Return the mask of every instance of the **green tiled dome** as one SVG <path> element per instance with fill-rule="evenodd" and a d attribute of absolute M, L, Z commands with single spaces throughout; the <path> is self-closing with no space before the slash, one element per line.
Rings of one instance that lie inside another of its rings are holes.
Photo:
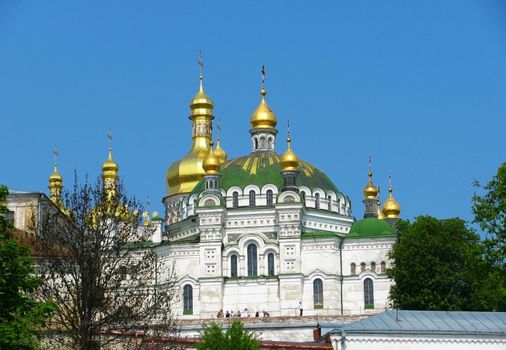
<path fill-rule="evenodd" d="M 280 159 L 280 155 L 272 152 L 256 152 L 247 156 L 235 158 L 229 161 L 223 165 L 220 171 L 220 187 L 226 191 L 233 186 L 237 186 L 243 189 L 248 185 L 253 184 L 261 187 L 267 184 L 273 184 L 280 188 L 283 184 L 283 180 L 280 174 L 281 170 Z M 311 164 L 300 160 L 299 167 L 300 172 L 295 183 L 299 186 L 306 186 L 312 190 L 319 187 L 325 191 L 331 190 L 338 194 L 339 190 L 325 174 Z M 192 193 L 201 193 L 204 189 L 204 183 L 202 179 L 194 189 Z"/>
<path fill-rule="evenodd" d="M 395 233 L 391 225 L 386 221 L 375 218 L 366 218 L 356 222 L 351 228 L 349 233 L 347 234 L 346 238 L 378 237 L 382 237 L 395 236 Z"/>

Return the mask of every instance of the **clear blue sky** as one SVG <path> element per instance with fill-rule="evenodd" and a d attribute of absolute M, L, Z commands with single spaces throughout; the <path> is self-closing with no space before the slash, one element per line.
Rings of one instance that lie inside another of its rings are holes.
<path fill-rule="evenodd" d="M 459 216 L 471 220 L 472 179 L 488 181 L 506 158 L 506 1 L 493 1 L 129 1 L 4 1 L 0 2 L 0 113 L 2 129 L 0 182 L 18 190 L 47 191 L 47 178 L 52 171 L 53 145 L 60 148 L 60 170 L 68 187 L 72 183 L 74 169 L 82 176 L 96 177 L 107 154 L 107 130 L 111 129 L 114 136 L 114 157 L 130 193 L 143 200 L 150 196 L 153 208 L 162 212 L 161 198 L 166 195 L 165 180 L 167 167 L 189 149 L 191 134 L 188 103 L 198 89 L 198 52 L 202 49 L 205 63 L 205 89 L 215 102 L 215 115 L 222 120 L 222 144 L 231 158 L 250 153 L 249 118 L 259 102 L 260 66 L 266 64 L 268 100 L 279 120 L 280 140 L 286 136 L 286 119 L 291 120 L 294 148 L 300 157 L 322 169 L 353 202 L 353 212 L 358 218 L 363 215 L 362 190 L 367 178 L 367 156 L 372 155 L 376 183 L 386 190 L 389 169 L 393 172 L 394 192 L 406 219 L 427 213 L 442 218 Z M 284 141 L 278 142 L 278 152 L 286 150 Z"/>

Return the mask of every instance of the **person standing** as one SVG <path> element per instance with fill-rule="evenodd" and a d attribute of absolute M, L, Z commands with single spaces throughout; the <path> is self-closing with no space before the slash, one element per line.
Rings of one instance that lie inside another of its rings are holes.
<path fill-rule="evenodd" d="M 298 307 L 300 312 L 300 316 L 304 315 L 303 314 L 303 309 L 301 301 L 299 301 L 299 303 Z"/>

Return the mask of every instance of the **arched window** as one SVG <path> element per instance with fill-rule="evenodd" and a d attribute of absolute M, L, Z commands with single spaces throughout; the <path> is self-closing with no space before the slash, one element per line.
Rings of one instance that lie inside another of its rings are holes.
<path fill-rule="evenodd" d="M 249 206 L 254 207 L 256 204 L 256 195 L 254 190 L 251 190 L 249 193 Z"/>
<path fill-rule="evenodd" d="M 321 194 L 317 193 L 315 195 L 315 207 L 316 209 L 320 209 L 320 195 Z"/>
<path fill-rule="evenodd" d="M 332 209 L 332 199 L 331 195 L 328 195 L 328 210 L 331 211 Z"/>
<path fill-rule="evenodd" d="M 372 279 L 368 278 L 364 280 L 364 308 L 367 309 L 373 309 L 374 307 L 374 290 L 373 283 Z"/>
<path fill-rule="evenodd" d="M 268 274 L 269 276 L 273 276 L 275 275 L 274 260 L 274 255 L 273 253 L 269 253 L 268 256 Z"/>
<path fill-rule="evenodd" d="M 266 194 L 267 200 L 267 206 L 273 206 L 273 191 L 271 190 L 267 190 Z"/>
<path fill-rule="evenodd" d="M 254 138 L 254 146 L 255 150 L 258 149 L 258 139 L 256 138 Z"/>
<path fill-rule="evenodd" d="M 315 279 L 313 283 L 313 287 L 314 307 L 315 309 L 322 308 L 323 308 L 323 283 L 321 279 Z"/>
<path fill-rule="evenodd" d="M 381 273 L 385 273 L 386 271 L 386 264 L 383 260 L 380 265 L 380 271 Z"/>
<path fill-rule="evenodd" d="M 237 269 L 237 255 L 232 255 L 230 259 L 230 265 L 231 277 L 236 277 L 238 276 Z"/>
<path fill-rule="evenodd" d="M 360 264 L 361 270 L 361 272 L 364 272 L 366 268 L 366 266 L 365 262 L 363 262 Z"/>
<path fill-rule="evenodd" d="M 257 276 L 257 247 L 255 244 L 251 244 L 247 247 L 248 267 L 248 276 L 252 277 Z"/>
<path fill-rule="evenodd" d="M 233 202 L 232 204 L 233 208 L 237 208 L 239 205 L 239 199 L 238 197 L 239 193 L 237 192 L 233 192 L 232 197 L 232 202 Z"/>
<path fill-rule="evenodd" d="M 193 205 L 194 209 L 197 208 L 197 199 L 194 199 L 193 201 Z"/>
<path fill-rule="evenodd" d="M 302 191 L 300 194 L 302 202 L 303 203 L 305 204 L 305 194 L 306 196 L 305 192 Z"/>
<path fill-rule="evenodd" d="M 193 289 L 191 285 L 188 284 L 184 286 L 183 291 L 183 299 L 184 303 L 183 314 L 193 314 Z"/>
<path fill-rule="evenodd" d="M 371 262 L 371 271 L 376 272 L 376 263 L 375 262 Z"/>
<path fill-rule="evenodd" d="M 356 265 L 355 263 L 351 263 L 350 267 L 351 269 L 351 275 L 356 275 Z"/>

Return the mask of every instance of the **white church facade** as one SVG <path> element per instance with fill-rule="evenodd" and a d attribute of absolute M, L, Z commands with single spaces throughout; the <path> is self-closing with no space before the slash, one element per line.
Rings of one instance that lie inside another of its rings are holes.
<path fill-rule="evenodd" d="M 372 181 L 372 171 L 364 191 L 365 216 L 357 222 L 352 214 L 350 199 L 338 189 L 324 173 L 309 163 L 299 159 L 291 147 L 290 134 L 287 139 L 288 149 L 282 154 L 276 153 L 277 133 L 277 118 L 266 102 L 266 91 L 262 83 L 260 104 L 250 118 L 251 154 L 228 160 L 218 135 L 215 149 L 212 141 L 213 101 L 204 93 L 201 75 L 199 91 L 190 104 L 192 127 L 192 145 L 188 154 L 170 165 L 167 174 L 168 195 L 162 199 L 165 207 L 165 235 L 163 241 L 159 238 L 155 249 L 166 266 L 174 266 L 182 300 L 176 312 L 184 318 L 202 318 L 215 317 L 220 310 L 236 312 L 247 308 L 250 313 L 266 310 L 271 316 L 298 315 L 302 307 L 304 315 L 325 315 L 376 313 L 387 308 L 389 289 L 392 283 L 385 273 L 390 264 L 388 254 L 396 240 L 394 227 L 400 213 L 400 207 L 393 197 L 390 185 L 388 198 L 380 210 L 379 191 Z"/>

